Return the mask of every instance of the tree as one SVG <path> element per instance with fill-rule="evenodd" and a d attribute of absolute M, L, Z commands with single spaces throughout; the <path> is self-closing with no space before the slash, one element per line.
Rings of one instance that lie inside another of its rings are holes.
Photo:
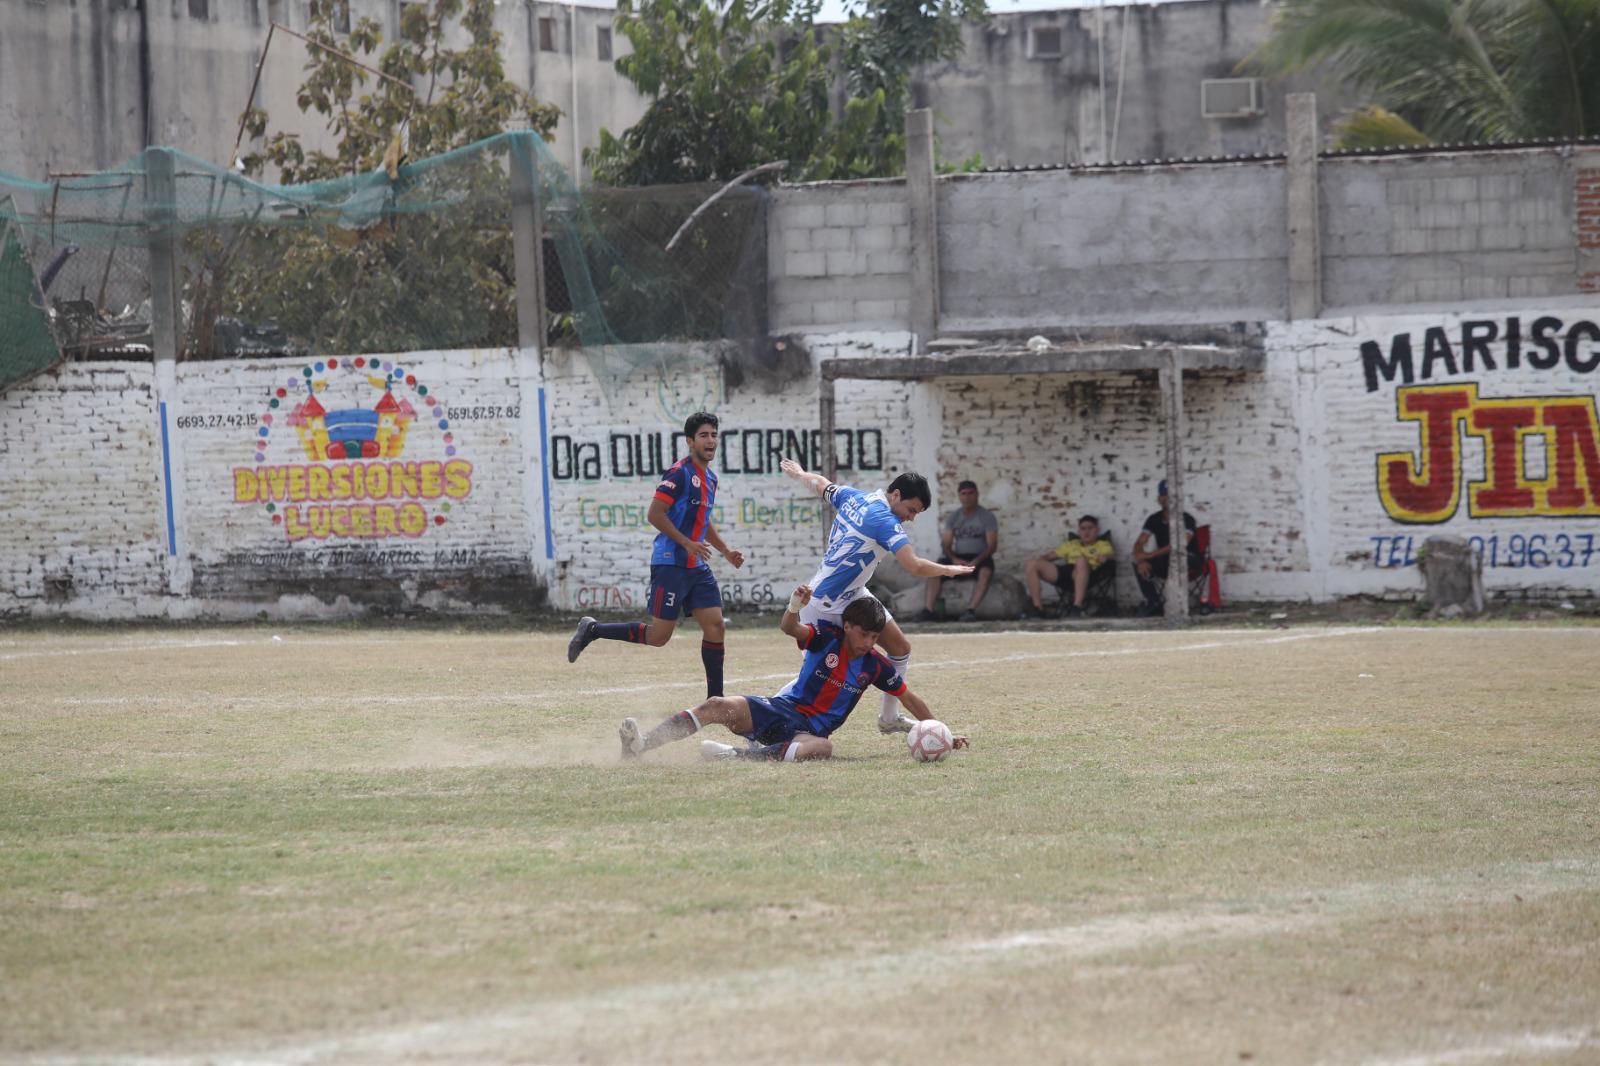
<path fill-rule="evenodd" d="M 189 297 L 195 309 L 185 349 L 192 358 L 212 356 L 211 331 L 217 316 L 233 316 L 253 324 L 275 323 L 309 350 L 338 354 L 516 343 L 515 283 L 508 217 L 510 197 L 503 147 L 401 170 L 401 131 L 408 133 L 411 154 L 431 158 L 524 125 L 548 135 L 560 113 L 507 79 L 493 22 L 494 0 L 440 0 L 403 4 L 399 38 L 382 51 L 375 64 L 385 77 L 376 78 L 343 56 L 367 59 L 383 45 L 378 23 L 364 17 L 342 38 L 332 26 L 342 0 L 311 0 L 310 55 L 297 100 L 303 112 L 320 114 L 337 141 L 333 151 L 306 150 L 294 132 L 266 133 L 270 118 L 258 108 L 246 114 L 246 129 L 263 144 L 240 158 L 246 172 L 255 176 L 274 166 L 286 186 L 327 181 L 327 212 L 305 208 L 259 221 L 225 231 L 212 226 L 187 237 Z"/>
<path fill-rule="evenodd" d="M 921 63 L 960 54 L 960 20 L 987 16 L 983 0 L 865 0 L 832 41 L 815 23 L 817 0 L 730 0 L 724 8 L 705 0 L 620 0 L 617 24 L 634 48 L 615 67 L 652 101 L 641 121 L 618 137 L 602 129 L 599 147 L 587 156 L 596 180 L 616 185 L 728 180 L 757 165 L 779 159 L 789 160 L 789 178 L 814 180 L 895 175 L 903 169 L 904 112 L 911 70 Z M 829 85 L 836 61 L 842 69 L 847 100 L 838 116 L 830 110 Z"/>
<path fill-rule="evenodd" d="M 1538 138 L 1575 138 L 1600 134 L 1600 0 L 1288 0 L 1275 18 L 1272 34 L 1251 59 L 1261 69 L 1278 76 L 1320 66 L 1370 94 L 1376 106 L 1359 111 L 1342 123 L 1338 136 L 1340 146 L 1373 146 L 1424 142 L 1497 141 Z"/>

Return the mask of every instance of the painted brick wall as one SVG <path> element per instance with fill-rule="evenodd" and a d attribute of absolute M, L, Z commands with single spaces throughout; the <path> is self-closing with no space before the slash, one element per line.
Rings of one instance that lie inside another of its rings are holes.
<path fill-rule="evenodd" d="M 1125 603 L 1137 602 L 1131 552 L 1145 518 L 1157 508 L 1156 485 L 1163 476 L 1164 435 L 1157 375 L 1151 373 L 974 378 L 941 386 L 944 432 L 939 449 L 939 483 L 946 499 L 953 499 L 956 483 L 967 476 L 979 482 L 983 503 L 997 514 L 1002 529 L 996 567 L 1017 577 L 1026 560 L 1060 544 L 1085 512 L 1096 515 L 1117 549 L 1120 594 Z M 1186 508 L 1200 523 L 1213 525 L 1213 549 L 1234 592 L 1280 595 L 1284 572 L 1305 571 L 1304 517 L 1297 475 L 1301 459 L 1294 415 L 1293 373 L 1189 375 L 1184 389 L 1187 421 Z"/>
<path fill-rule="evenodd" d="M 1309 456 L 1302 488 L 1311 514 L 1311 595 L 1412 594 L 1421 586 L 1414 559 L 1425 538 L 1438 532 L 1477 539 L 1485 551 L 1485 584 L 1490 591 L 1592 594 L 1600 589 L 1600 427 L 1595 411 L 1600 375 L 1600 304 L 1568 301 L 1528 308 L 1347 319 L 1273 325 L 1268 338 L 1276 360 L 1301 375 L 1301 436 Z"/>
<path fill-rule="evenodd" d="M 399 611 L 420 607 L 528 609 L 543 600 L 529 570 L 532 534 L 523 496 L 530 468 L 519 430 L 523 414 L 512 352 L 494 349 L 377 358 L 359 367 L 350 359 L 182 364 L 178 376 L 179 402 L 171 431 L 182 459 L 186 554 L 193 570 L 192 595 L 240 610 L 281 609 L 286 596 L 302 610 L 345 613 L 360 606 Z M 310 381 L 319 382 L 318 401 L 327 410 L 375 408 L 387 392 L 415 412 L 393 456 L 314 459 L 290 421 Z M 271 491 L 270 472 L 386 467 L 381 485 L 368 473 L 362 493 L 307 481 L 298 500 Z M 390 487 L 389 471 L 395 464 L 427 471 L 457 464 L 431 483 Z M 403 377 L 388 376 L 397 365 Z"/>
<path fill-rule="evenodd" d="M 510 351 L 432 353 L 356 367 L 279 361 L 181 366 L 169 411 L 179 552 L 168 564 L 160 424 L 149 366 L 76 363 L 7 392 L 0 403 L 0 609 L 8 614 L 323 616 L 369 610 L 499 610 L 543 604 L 634 613 L 642 609 L 652 535 L 644 518 L 658 472 L 675 458 L 683 417 L 706 408 L 723 417 L 719 529 L 750 560 L 742 572 L 717 564 L 730 601 L 776 601 L 811 572 L 822 548 L 822 508 L 777 471 L 777 458 L 792 454 L 816 467 L 817 360 L 905 355 L 905 333 L 809 335 L 786 380 L 696 351 L 620 380 L 598 377 L 585 357 L 553 352 L 542 369 Z M 1213 528 L 1225 599 L 1323 599 L 1355 593 L 1410 598 L 1423 587 L 1414 562 L 1425 537 L 1439 531 L 1473 538 L 1485 551 L 1488 588 L 1501 594 L 1591 595 L 1600 590 L 1600 306 L 1588 297 L 1539 304 L 1268 324 L 1264 370 L 1188 376 L 1185 483 L 1190 511 Z M 837 384 L 843 480 L 876 489 L 907 468 L 931 473 L 937 514 L 954 507 L 955 482 L 971 476 L 1001 520 L 1000 569 L 1015 574 L 1026 557 L 1055 545 L 1084 510 L 1101 516 L 1125 565 L 1161 475 L 1162 433 L 1155 375 L 1135 373 Z M 375 408 L 386 392 L 405 400 L 414 417 L 395 455 L 311 458 L 288 413 L 306 403 L 307 368 L 326 413 Z M 365 498 L 340 497 L 333 470 L 384 465 L 381 483 L 362 473 Z M 909 530 L 921 553 L 937 553 L 937 521 L 923 519 Z M 377 518 L 379 506 L 412 506 L 422 525 Z M 393 467 L 434 463 L 439 475 L 416 474 L 409 493 Z M 1132 573 L 1123 565 L 1121 598 L 1133 601 Z"/>
<path fill-rule="evenodd" d="M 819 424 L 814 366 L 819 359 L 903 355 L 910 344 L 906 335 L 868 335 L 804 338 L 811 359 L 793 381 L 766 384 L 750 381 L 733 387 L 719 364 L 707 374 L 705 352 L 692 353 L 689 366 L 641 373 L 619 382 L 599 379 L 583 356 L 552 354 L 544 369 L 549 405 L 556 601 L 575 609 L 642 610 L 654 531 L 645 518 L 659 474 L 683 454 L 682 425 L 689 414 L 705 409 L 720 415 L 722 443 L 715 469 L 720 480 L 714 524 L 727 544 L 745 553 L 746 565 L 737 571 L 719 557 L 712 563 L 727 600 L 737 602 L 785 599 L 795 583 L 809 577 L 821 554 L 828 516 L 820 501 L 778 471 L 778 459 L 792 456 L 812 469 L 820 468 L 812 433 Z M 916 448 L 913 412 L 915 387 L 892 383 L 845 383 L 836 394 L 840 480 L 876 489 L 912 464 Z"/>
<path fill-rule="evenodd" d="M 160 477 L 160 439 L 151 365 L 135 363 L 80 363 L 67 365 L 0 394 L 0 513 L 6 517 L 0 543 L 0 615 L 46 616 L 86 609 L 103 618 L 129 617 L 158 605 L 165 587 L 166 526 Z"/>

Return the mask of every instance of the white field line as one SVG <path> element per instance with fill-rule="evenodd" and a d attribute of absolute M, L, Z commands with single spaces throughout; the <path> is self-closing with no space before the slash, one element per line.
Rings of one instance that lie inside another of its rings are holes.
<path fill-rule="evenodd" d="M 1490 906 L 1571 891 L 1594 892 L 1600 860 L 1589 858 L 1497 866 L 1489 869 L 1202 904 L 1190 909 L 1106 917 L 1071 926 L 1039 930 L 981 941 L 951 941 L 869 956 L 820 959 L 761 969 L 698 976 L 685 981 L 649 982 L 542 1000 L 493 1013 L 397 1027 L 279 1047 L 174 1056 L 34 1056 L 5 1060 L 30 1066 L 202 1066 L 314 1066 L 337 1063 L 452 1062 L 540 1061 L 533 1049 L 595 1033 L 596 1024 L 625 1018 L 634 1033 L 682 1023 L 684 1003 L 715 1003 L 724 1017 L 764 1017 L 793 1008 L 794 989 L 849 989 L 856 999 L 895 995 L 907 980 L 958 982 L 972 973 L 1043 961 L 1079 962 L 1157 946 L 1299 935 L 1321 926 L 1399 912 L 1434 913 L 1441 907 Z M 1506 1054 L 1593 1040 L 1593 1030 L 1565 1030 L 1409 1054 L 1409 1058 L 1362 1058 L 1362 1066 L 1437 1066 L 1478 1060 L 1460 1055 Z"/>
<path fill-rule="evenodd" d="M 70 648 L 52 647 L 0 652 L 0 662 L 37 658 L 130 654 L 215 647 L 274 646 L 289 645 L 327 647 L 325 638 L 307 635 L 302 631 L 286 637 L 278 635 L 247 639 L 202 639 L 104 643 Z M 1441 627 L 1363 626 L 1320 630 L 1302 629 L 1298 635 L 1277 639 L 1290 640 L 1382 631 L 1397 633 L 1441 635 L 1458 638 L 1515 633 L 1600 636 L 1600 627 L 1568 628 L 1529 626 Z M 1023 637 L 1070 636 L 1065 631 L 1008 629 L 958 634 L 916 633 L 919 639 L 966 642 Z M 408 644 L 450 642 L 464 639 L 462 634 L 426 633 L 391 637 L 357 636 L 339 638 L 339 646 Z M 1156 628 L 1132 630 L 1092 630 L 1077 636 L 1109 636 L 1139 640 L 1153 640 L 1170 634 L 1169 630 Z M 476 638 L 535 641 L 541 639 L 566 641 L 566 637 L 504 633 L 471 635 Z M 1207 628 L 1207 632 L 1215 635 L 1260 634 L 1261 628 Z M 1192 650 L 1219 646 L 1212 643 L 1158 650 Z M 1124 651 L 1077 652 L 1081 655 L 1137 653 L 1132 649 Z M 0 647 L 18 647 L 24 641 L 14 639 L 0 641 Z"/>
<path fill-rule="evenodd" d="M 297 707 L 336 706 L 397 706 L 430 704 L 515 705 L 607 695 L 635 695 L 674 689 L 701 689 L 705 681 L 698 679 L 558 692 L 446 693 L 378 694 L 357 696 L 305 695 L 225 695 L 197 690 L 181 696 L 128 696 L 35 698 L 14 696 L 0 698 L 0 708 L 38 707 L 42 702 L 71 707 L 193 705 L 212 699 L 229 706 L 280 705 L 290 701 Z M 1242 640 L 1209 640 L 1178 645 L 1028 652 L 972 658 L 913 661 L 912 675 L 928 670 L 1031 661 L 1183 653 L 1229 648 L 1268 646 L 1381 632 L 1380 626 L 1304 631 L 1294 634 L 1265 637 L 1251 631 L 1234 631 L 1252 635 Z M 734 679 L 741 684 L 793 680 L 793 671 Z"/>
<path fill-rule="evenodd" d="M 1460 1048 L 1406 1055 L 1398 1058 L 1369 1058 L 1361 1061 L 1361 1066 L 1464 1066 L 1468 1064 L 1491 1062 L 1513 1056 L 1522 1057 L 1561 1054 L 1586 1048 L 1600 1049 L 1600 1029 L 1589 1028 L 1506 1035 Z"/>

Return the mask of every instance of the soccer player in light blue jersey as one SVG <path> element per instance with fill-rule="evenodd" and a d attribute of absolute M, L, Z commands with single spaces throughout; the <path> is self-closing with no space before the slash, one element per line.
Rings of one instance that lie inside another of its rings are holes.
<path fill-rule="evenodd" d="M 619 729 L 623 758 L 629 759 L 670 742 L 688 737 L 710 724 L 722 725 L 751 744 L 745 749 L 711 740 L 701 741 L 702 758 L 800 761 L 830 757 L 834 753 L 830 735 L 844 722 L 869 686 L 897 695 L 919 720 L 933 717 L 926 704 L 909 690 L 888 659 L 873 649 L 888 620 L 884 607 L 872 596 L 859 596 L 844 609 L 840 626 L 827 621 L 805 625 L 799 616 L 813 596 L 805 584 L 796 589 L 779 626 L 806 654 L 797 678 L 773 697 L 743 696 L 715 697 L 666 719 L 645 735 L 634 718 L 626 718 Z M 955 736 L 954 747 L 967 748 L 968 738 Z"/>
<path fill-rule="evenodd" d="M 682 614 L 691 614 L 703 629 L 701 652 L 709 697 L 723 694 L 725 624 L 719 585 L 708 564 L 714 550 L 737 569 L 743 564 L 743 552 L 728 548 L 712 524 L 717 477 L 710 465 L 718 450 L 719 420 L 712 413 L 698 412 L 688 417 L 684 429 L 690 453 L 670 468 L 656 488 L 647 519 L 658 532 L 652 548 L 648 622 L 602 623 L 591 617 L 582 617 L 569 643 L 568 658 L 571 663 L 595 640 L 608 639 L 660 648 L 669 641 Z"/>
<path fill-rule="evenodd" d="M 873 598 L 866 587 L 882 558 L 891 555 L 914 577 L 957 577 L 972 573 L 972 566 L 942 564 L 918 556 L 903 528 L 931 505 L 931 495 L 926 479 L 917 473 L 901 473 L 885 490 L 867 493 L 853 487 L 831 483 L 822 474 L 810 473 L 793 460 L 784 459 L 779 466 L 784 473 L 806 485 L 836 508 L 824 556 L 809 584 L 812 594 L 800 620 L 810 625 L 825 620 L 837 626 L 847 605 L 861 597 Z M 901 677 L 906 674 L 911 648 L 906 636 L 885 608 L 886 623 L 878 642 Z M 902 711 L 896 695 L 885 692 L 878 727 L 885 734 L 909 731 L 915 720 Z"/>

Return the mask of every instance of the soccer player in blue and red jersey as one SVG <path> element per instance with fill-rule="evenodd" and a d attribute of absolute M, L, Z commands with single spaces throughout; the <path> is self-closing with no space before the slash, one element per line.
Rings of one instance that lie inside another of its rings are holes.
<path fill-rule="evenodd" d="M 658 485 L 648 512 L 648 522 L 658 530 L 651 557 L 651 579 L 648 597 L 651 619 L 647 622 L 601 624 L 592 617 L 583 617 L 569 643 L 568 658 L 571 663 L 596 639 L 608 639 L 659 647 L 668 643 L 682 614 L 692 614 L 703 630 L 701 650 L 709 697 L 722 695 L 725 629 L 720 589 L 708 563 L 714 549 L 738 569 L 745 559 L 740 551 L 727 548 L 711 521 L 718 478 L 709 466 L 717 454 L 719 422 L 714 414 L 698 411 L 686 420 L 684 430 L 690 453 L 673 466 Z"/>
<path fill-rule="evenodd" d="M 742 696 L 716 697 L 671 716 L 642 737 L 636 719 L 625 718 L 619 730 L 624 759 L 691 735 L 710 724 L 720 724 L 752 743 L 748 749 L 708 740 L 701 743 L 702 756 L 709 759 L 738 758 L 796 761 L 831 757 L 834 749 L 829 736 L 842 725 L 869 686 L 895 695 L 919 720 L 933 717 L 926 704 L 910 690 L 887 658 L 873 649 L 888 619 L 882 604 L 872 597 L 859 597 L 843 610 L 840 626 L 824 620 L 808 626 L 798 616 L 811 598 L 811 590 L 803 584 L 793 593 L 779 628 L 794 639 L 805 654 L 799 676 L 774 697 Z M 968 738 L 956 736 L 955 748 L 968 747 Z"/>

